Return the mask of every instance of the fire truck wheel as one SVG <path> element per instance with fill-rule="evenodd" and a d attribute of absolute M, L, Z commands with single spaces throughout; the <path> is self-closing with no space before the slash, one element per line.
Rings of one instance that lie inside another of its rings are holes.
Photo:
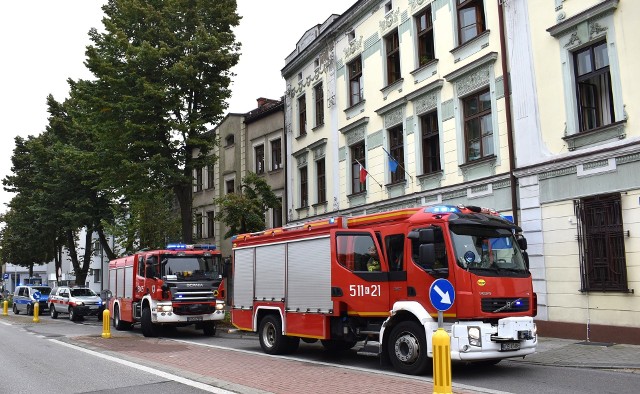
<path fill-rule="evenodd" d="M 404 321 L 395 326 L 392 330 L 388 342 L 388 354 L 392 364 L 397 371 L 404 374 L 413 375 L 419 375 L 425 373 L 430 365 L 430 360 L 427 353 L 427 345 L 424 328 L 416 322 L 412 321 Z"/>
<path fill-rule="evenodd" d="M 350 349 L 354 347 L 357 343 L 357 341 L 332 340 L 321 340 L 321 342 L 326 351 L 334 353 L 345 351 Z"/>
<path fill-rule="evenodd" d="M 126 330 L 131 328 L 131 324 L 127 322 L 122 321 L 120 318 L 119 307 L 116 305 L 114 308 L 113 325 L 116 330 L 121 331 Z"/>
<path fill-rule="evenodd" d="M 145 337 L 158 337 L 158 328 L 152 321 L 151 314 L 151 310 L 148 306 L 143 309 L 142 313 L 141 326 L 142 332 Z"/>
<path fill-rule="evenodd" d="M 216 325 L 217 324 L 213 321 L 208 321 L 203 323 L 203 332 L 205 336 L 215 336 L 217 328 Z"/>
<path fill-rule="evenodd" d="M 58 312 L 56 310 L 54 305 L 52 304 L 50 307 L 50 315 L 52 319 L 57 319 L 58 315 Z"/>
<path fill-rule="evenodd" d="M 19 309 L 18 311 L 17 306 L 14 302 L 13 307 L 13 313 L 17 315 L 18 313 L 19 315 Z"/>
<path fill-rule="evenodd" d="M 282 326 L 279 318 L 273 315 L 267 315 L 261 320 L 259 328 L 259 339 L 261 347 L 265 353 L 274 355 L 290 353 L 296 350 L 299 345 L 299 338 L 289 338 L 282 334 Z"/>

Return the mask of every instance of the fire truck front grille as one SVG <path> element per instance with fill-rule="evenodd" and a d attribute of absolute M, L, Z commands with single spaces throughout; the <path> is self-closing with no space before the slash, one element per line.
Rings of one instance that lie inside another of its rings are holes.
<path fill-rule="evenodd" d="M 492 313 L 519 312 L 525 312 L 529 310 L 529 298 L 483 298 L 481 301 L 481 307 L 483 312 Z"/>
<path fill-rule="evenodd" d="M 211 289 L 205 290 L 201 288 L 187 289 L 183 288 L 179 289 L 172 289 L 173 300 L 178 301 L 204 302 L 215 302 L 215 298 Z"/>
<path fill-rule="evenodd" d="M 174 302 L 173 308 L 173 312 L 178 315 L 188 315 L 209 314 L 215 312 L 215 305 L 207 304 L 175 304 Z"/>

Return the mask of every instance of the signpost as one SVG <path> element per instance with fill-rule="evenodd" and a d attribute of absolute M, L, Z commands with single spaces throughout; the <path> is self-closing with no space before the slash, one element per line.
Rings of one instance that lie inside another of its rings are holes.
<path fill-rule="evenodd" d="M 451 308 L 455 300 L 455 293 L 452 283 L 445 279 L 441 278 L 433 282 L 429 290 L 429 298 L 434 308 L 438 310 L 438 328 L 434 333 L 432 337 L 433 365 L 433 393 L 452 393 L 451 365 L 450 350 L 450 337 L 443 327 L 443 312 Z"/>

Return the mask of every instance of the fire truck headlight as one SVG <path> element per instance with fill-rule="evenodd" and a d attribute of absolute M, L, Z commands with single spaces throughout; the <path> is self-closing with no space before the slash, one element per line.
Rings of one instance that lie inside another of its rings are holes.
<path fill-rule="evenodd" d="M 157 307 L 158 312 L 172 312 L 172 305 L 170 304 L 158 304 Z"/>
<path fill-rule="evenodd" d="M 220 300 L 216 301 L 216 310 L 223 310 L 225 307 L 225 302 L 223 301 L 218 301 Z"/>
<path fill-rule="evenodd" d="M 481 347 L 481 331 L 479 327 L 474 326 L 470 326 L 469 328 L 468 326 L 468 335 L 469 343 L 472 347 L 473 346 Z"/>

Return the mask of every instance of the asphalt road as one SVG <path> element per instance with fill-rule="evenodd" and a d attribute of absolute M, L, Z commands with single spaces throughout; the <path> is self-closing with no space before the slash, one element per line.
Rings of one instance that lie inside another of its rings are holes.
<path fill-rule="evenodd" d="M 82 393 L 89 392 L 120 393 L 171 392 L 190 393 L 203 392 L 196 386 L 180 381 L 174 377 L 133 368 L 115 360 L 64 346 L 57 340 L 63 337 L 94 335 L 102 331 L 102 323 L 90 318 L 83 322 L 73 323 L 64 318 L 54 321 L 45 316 L 40 324 L 31 323 L 26 316 L 13 316 L 9 322 L 0 318 L 0 338 L 3 348 L 0 354 L 0 362 L 5 366 L 16 366 L 1 369 L 0 380 L 4 387 L 14 387 L 18 391 L 0 391 L 5 392 Z M 634 371 L 616 371 L 601 369 L 554 367 L 529 364 L 506 360 L 495 366 L 481 368 L 458 364 L 454 364 L 452 374 L 454 383 L 503 392 L 528 394 L 551 393 L 637 393 L 640 386 L 640 375 Z M 328 354 L 319 343 L 301 343 L 299 351 L 292 355 L 292 359 L 309 362 L 361 368 L 393 374 L 391 367 L 381 367 L 378 358 L 359 355 L 353 350 L 337 356 Z M 254 352 L 256 357 L 264 356 L 256 335 L 221 334 L 215 337 L 204 337 L 201 332 L 186 327 L 166 334 L 166 339 L 202 345 L 208 345 L 245 352 Z M 143 338 L 140 329 L 125 332 L 112 331 L 115 334 Z M 265 368 L 269 368 L 269 358 L 264 358 Z M 426 375 L 417 379 L 431 380 L 431 375 Z"/>

